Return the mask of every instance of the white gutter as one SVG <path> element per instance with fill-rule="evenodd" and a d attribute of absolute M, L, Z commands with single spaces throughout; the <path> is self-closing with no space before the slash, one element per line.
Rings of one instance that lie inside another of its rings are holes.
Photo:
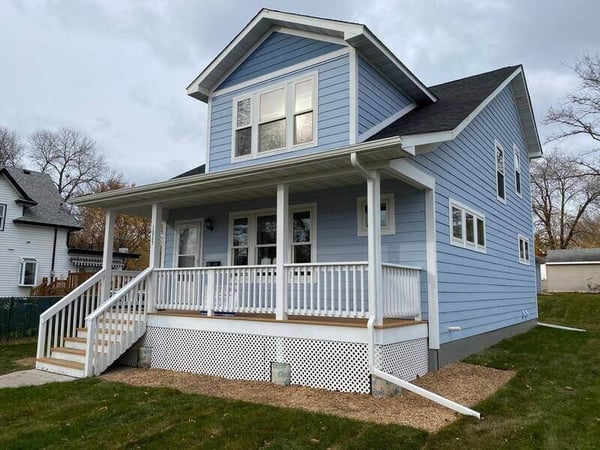
<path fill-rule="evenodd" d="M 356 152 L 351 152 L 350 157 L 351 165 L 359 171 L 365 178 L 366 179 L 373 179 L 373 175 L 372 171 L 367 170 L 358 160 L 358 157 Z"/>
<path fill-rule="evenodd" d="M 378 369 L 374 367 L 374 326 L 375 316 L 370 316 L 368 323 L 368 363 L 371 374 L 410 391 L 414 393 L 462 414 L 475 417 L 481 420 L 481 414 L 478 412 L 460 404 L 420 387 Z"/>
<path fill-rule="evenodd" d="M 564 330 L 571 331 L 582 332 L 586 332 L 586 330 L 582 329 L 564 326 L 551 324 L 539 322 L 537 322 L 538 327 L 539 326 Z"/>

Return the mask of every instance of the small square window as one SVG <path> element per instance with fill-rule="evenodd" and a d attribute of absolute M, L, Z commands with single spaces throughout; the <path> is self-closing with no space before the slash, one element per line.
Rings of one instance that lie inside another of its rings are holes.
<path fill-rule="evenodd" d="M 394 198 L 394 194 L 385 194 L 381 196 L 380 210 L 381 230 L 381 234 L 386 235 L 395 234 L 395 223 L 394 210 L 395 212 Z M 367 197 L 360 197 L 357 199 L 358 223 L 358 236 L 366 236 L 368 233 L 368 218 Z"/>

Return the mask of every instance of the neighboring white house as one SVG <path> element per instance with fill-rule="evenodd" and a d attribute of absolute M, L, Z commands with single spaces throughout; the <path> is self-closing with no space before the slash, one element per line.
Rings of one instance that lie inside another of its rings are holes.
<path fill-rule="evenodd" d="M 0 171 L 0 297 L 11 296 L 29 296 L 30 288 L 40 283 L 43 277 L 65 277 L 72 267 L 68 253 L 68 236 L 70 231 L 81 229 L 76 220 L 64 207 L 64 203 L 53 182 L 47 174 L 16 168 L 2 167 Z"/>

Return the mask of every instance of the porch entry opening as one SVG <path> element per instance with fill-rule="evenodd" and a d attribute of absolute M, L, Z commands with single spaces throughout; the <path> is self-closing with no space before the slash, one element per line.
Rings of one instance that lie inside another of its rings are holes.
<path fill-rule="evenodd" d="M 176 256 L 175 261 L 178 268 L 194 267 L 198 267 L 202 265 L 202 249 L 203 229 L 202 222 L 195 222 L 191 223 L 181 223 L 176 226 L 176 244 L 175 242 Z"/>

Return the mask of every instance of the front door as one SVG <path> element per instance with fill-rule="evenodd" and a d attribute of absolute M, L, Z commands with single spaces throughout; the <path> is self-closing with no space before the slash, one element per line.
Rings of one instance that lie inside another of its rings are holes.
<path fill-rule="evenodd" d="M 182 268 L 191 267 L 200 267 L 202 264 L 202 222 L 192 223 L 178 224 L 176 228 L 176 241 L 175 245 L 176 251 L 175 259 L 174 263 L 176 267 Z"/>

